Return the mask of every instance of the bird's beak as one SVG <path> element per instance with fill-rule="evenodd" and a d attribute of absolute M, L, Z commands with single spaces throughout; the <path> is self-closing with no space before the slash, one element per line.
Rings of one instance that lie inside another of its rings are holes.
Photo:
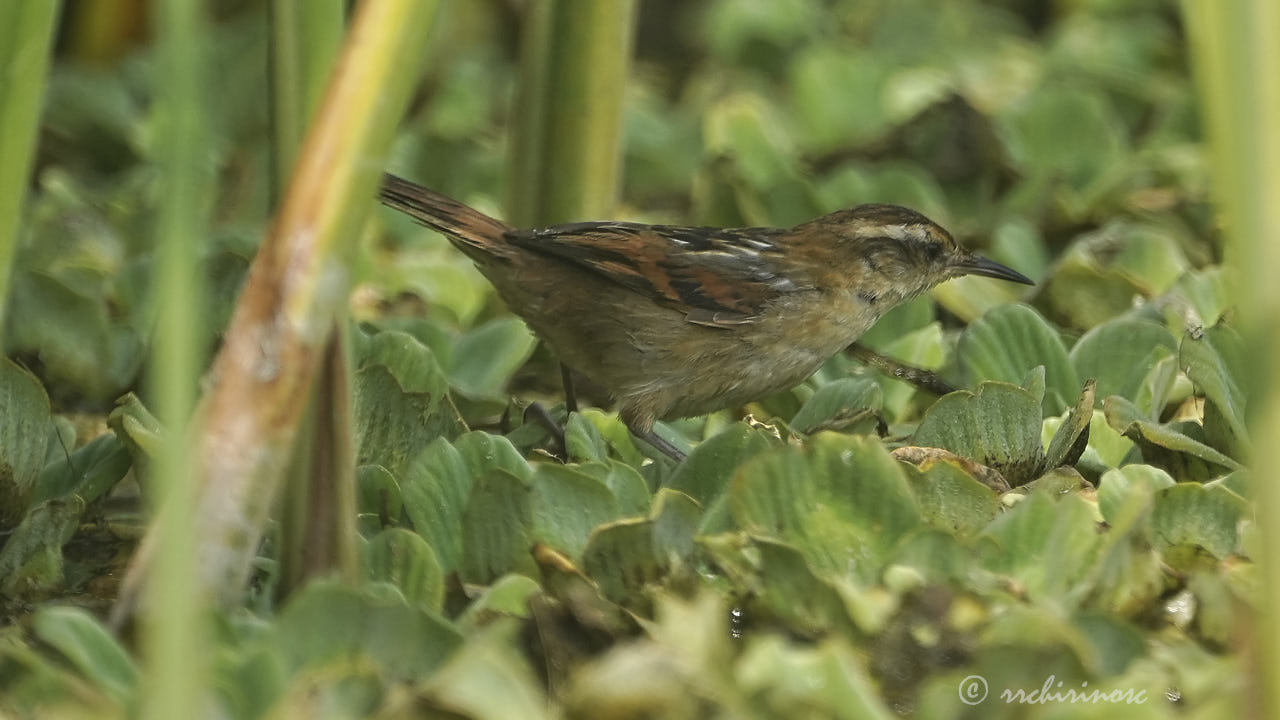
<path fill-rule="evenodd" d="M 1006 266 L 986 258 L 974 255 L 964 260 L 955 267 L 963 274 L 982 276 L 1005 280 L 1028 285 L 1035 285 L 1034 281 L 1022 274 Z"/>

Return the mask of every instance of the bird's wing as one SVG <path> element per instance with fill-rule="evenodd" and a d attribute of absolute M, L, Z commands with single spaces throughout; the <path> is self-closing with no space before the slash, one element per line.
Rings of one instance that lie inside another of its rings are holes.
<path fill-rule="evenodd" d="M 519 246 L 558 257 L 601 275 L 661 304 L 683 312 L 690 323 L 725 328 L 755 322 L 770 299 L 810 287 L 805 279 L 782 271 L 780 242 L 784 231 L 761 228 L 729 229 L 651 225 L 610 222 L 606 223 L 581 223 L 507 232 L 507 240 Z"/>

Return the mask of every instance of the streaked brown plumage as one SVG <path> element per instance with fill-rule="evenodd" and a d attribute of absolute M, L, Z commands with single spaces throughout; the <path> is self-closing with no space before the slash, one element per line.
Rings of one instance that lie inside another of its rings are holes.
<path fill-rule="evenodd" d="M 703 414 L 752 401 L 802 382 L 828 358 L 851 344 L 889 308 L 955 276 L 976 274 L 1031 284 L 1023 275 L 959 247 L 949 233 L 914 210 L 892 205 L 863 205 L 832 213 L 788 229 L 683 227 L 616 222 L 589 222 L 519 230 L 433 191 L 387 174 L 380 193 L 382 202 L 443 233 L 478 266 L 510 308 L 550 345 L 562 362 L 612 392 L 623 420 L 634 433 L 669 454 L 679 454 L 651 431 L 655 420 Z"/>

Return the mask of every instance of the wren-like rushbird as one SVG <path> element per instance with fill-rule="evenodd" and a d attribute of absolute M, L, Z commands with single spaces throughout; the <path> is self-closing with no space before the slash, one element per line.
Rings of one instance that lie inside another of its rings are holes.
<path fill-rule="evenodd" d="M 385 175 L 380 194 L 381 202 L 444 234 L 488 278 L 508 307 L 551 347 L 562 363 L 607 389 L 618 404 L 621 419 L 634 434 L 676 460 L 683 454 L 653 431 L 654 420 L 693 416 L 743 404 L 800 384 L 833 355 L 849 346 L 887 310 L 950 278 L 975 274 L 1032 285 L 1024 275 L 960 247 L 948 232 L 916 211 L 890 204 L 858 205 L 786 229 L 688 227 L 617 222 L 585 222 L 519 230 L 447 197 L 393 175 Z"/>

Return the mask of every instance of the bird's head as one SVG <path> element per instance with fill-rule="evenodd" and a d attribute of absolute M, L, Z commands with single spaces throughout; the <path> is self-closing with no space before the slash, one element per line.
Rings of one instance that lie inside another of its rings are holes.
<path fill-rule="evenodd" d="M 901 206 L 886 204 L 867 204 L 829 214 L 794 228 L 798 237 L 812 238 L 814 250 L 820 244 L 824 248 L 816 253 L 832 272 L 845 274 L 846 283 L 870 295 L 889 296 L 895 301 L 908 299 L 946 280 L 965 275 L 977 275 L 1031 285 L 1033 281 L 1013 269 L 975 254 L 959 245 L 947 231 L 920 213 Z"/>

